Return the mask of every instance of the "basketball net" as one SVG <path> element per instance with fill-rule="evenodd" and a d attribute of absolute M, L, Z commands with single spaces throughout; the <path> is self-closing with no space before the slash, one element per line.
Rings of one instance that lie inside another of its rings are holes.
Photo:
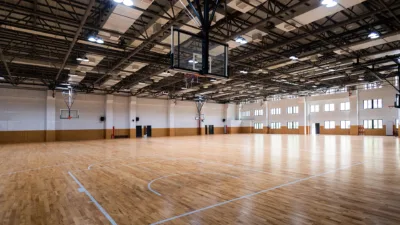
<path fill-rule="evenodd" d="M 68 110 L 68 119 L 71 119 L 71 109 L 73 104 L 76 97 L 76 93 L 73 91 L 72 87 L 68 87 L 68 89 L 67 91 L 63 91 L 62 93 L 64 101 L 67 106 Z"/>
<path fill-rule="evenodd" d="M 188 88 L 192 88 L 193 84 L 196 83 L 197 83 L 198 85 L 199 81 L 200 74 L 194 73 L 186 73 L 184 76 L 185 87 Z"/>

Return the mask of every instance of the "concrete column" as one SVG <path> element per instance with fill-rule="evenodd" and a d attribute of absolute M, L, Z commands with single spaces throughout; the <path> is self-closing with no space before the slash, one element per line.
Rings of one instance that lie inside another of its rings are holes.
<path fill-rule="evenodd" d="M 174 99 L 170 99 L 172 100 L 168 100 L 168 116 L 167 120 L 168 124 L 168 132 L 169 136 L 175 136 L 175 122 L 174 118 L 175 112 L 176 100 Z"/>
<path fill-rule="evenodd" d="M 112 95 L 106 95 L 105 110 L 105 118 L 106 116 L 105 125 L 105 132 L 106 136 L 105 139 L 111 139 L 112 137 L 112 131 L 114 123 L 113 118 L 113 110 L 114 96 Z"/>
<path fill-rule="evenodd" d="M 132 96 L 130 97 L 129 98 L 129 109 L 128 107 L 129 113 L 129 129 L 130 138 L 136 138 L 136 114 L 137 98 L 133 96 Z"/>
<path fill-rule="evenodd" d="M 270 113 L 269 102 L 267 101 L 265 101 L 264 104 L 263 110 L 264 108 L 265 122 L 264 127 L 263 129 L 264 133 L 269 134 L 270 132 L 270 126 L 269 128 L 270 120 Z"/>
<path fill-rule="evenodd" d="M 300 134 L 302 134 L 306 135 L 310 134 L 310 126 L 311 128 L 310 121 L 310 114 L 308 104 L 307 97 L 304 97 L 304 128 L 303 130 L 300 130 Z"/>
<path fill-rule="evenodd" d="M 55 122 L 56 114 L 55 97 L 53 97 L 53 92 L 52 90 L 48 90 L 47 92 L 46 101 L 46 127 L 45 125 L 46 133 L 46 142 L 56 141 Z"/>
<path fill-rule="evenodd" d="M 358 124 L 359 126 L 359 95 L 358 90 L 353 90 L 355 91 L 351 91 L 349 95 L 350 109 L 350 135 L 359 135 Z"/>
<path fill-rule="evenodd" d="M 206 108 L 206 104 L 205 102 L 202 108 L 199 120 L 200 122 L 200 135 L 205 135 L 206 133 L 205 128 L 207 117 L 208 116 L 204 113 Z M 204 114 L 205 119 L 203 120 L 205 121 L 202 120 L 201 115 L 202 114 Z"/>

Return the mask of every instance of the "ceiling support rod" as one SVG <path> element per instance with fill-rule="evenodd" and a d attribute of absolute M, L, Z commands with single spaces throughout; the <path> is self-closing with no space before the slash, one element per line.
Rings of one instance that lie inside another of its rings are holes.
<path fill-rule="evenodd" d="M 85 24 L 87 19 L 90 14 L 93 7 L 95 3 L 95 0 L 90 0 L 89 4 L 83 17 L 81 20 L 80 26 L 79 26 L 71 43 L 68 51 L 58 72 L 55 78 L 56 83 L 61 73 L 64 68 L 72 50 L 75 45 L 84 25 Z"/>

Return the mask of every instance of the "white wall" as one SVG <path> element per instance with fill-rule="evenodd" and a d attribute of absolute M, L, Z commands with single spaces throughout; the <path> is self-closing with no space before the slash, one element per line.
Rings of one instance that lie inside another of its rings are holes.
<path fill-rule="evenodd" d="M 129 129 L 129 122 L 130 124 L 129 117 L 129 98 L 124 96 L 114 96 L 113 107 L 113 124 L 116 130 L 117 129 Z"/>
<path fill-rule="evenodd" d="M 384 87 L 384 88 L 354 91 L 350 94 L 347 92 L 343 93 L 304 97 L 293 99 L 287 99 L 276 101 L 267 101 L 265 107 L 260 107 L 260 103 L 255 103 L 243 104 L 235 110 L 237 114 L 244 111 L 250 111 L 251 115 L 248 117 L 241 117 L 241 121 L 253 121 L 258 122 L 265 121 L 264 126 L 268 123 L 268 127 L 273 122 L 280 122 L 282 126 L 287 126 L 287 122 L 294 121 L 298 121 L 300 126 L 310 126 L 314 123 L 319 123 L 323 126 L 325 121 L 335 121 L 336 126 L 340 126 L 340 121 L 349 120 L 352 125 L 362 125 L 364 119 L 382 119 L 385 125 L 389 121 L 395 123 L 395 119 L 400 117 L 400 110 L 394 108 L 390 108 L 387 106 L 393 106 L 396 91 L 390 87 Z M 379 98 L 383 99 L 383 109 L 363 109 L 363 100 L 368 99 L 379 99 Z M 299 114 L 288 114 L 286 108 L 290 106 L 299 106 Z M 343 102 L 350 102 L 350 111 L 340 111 L 340 104 Z M 325 112 L 324 109 L 325 104 L 331 104 L 332 102 L 335 106 L 335 111 L 331 112 Z M 310 105 L 319 105 L 319 113 L 310 113 Z M 260 117 L 253 116 L 256 109 L 264 109 L 264 116 Z M 271 115 L 271 108 L 281 108 L 281 115 Z"/>
<path fill-rule="evenodd" d="M 140 126 L 141 124 L 142 126 L 151 125 L 153 129 L 154 128 L 168 128 L 168 121 L 167 123 L 168 115 L 168 101 L 166 100 L 152 99 L 148 99 L 138 98 L 137 100 L 136 113 L 136 117 L 139 117 L 139 121 L 136 124 Z"/>
<path fill-rule="evenodd" d="M 71 109 L 79 110 L 79 119 L 60 119 L 60 109 L 68 109 L 61 93 L 57 91 L 56 96 L 56 117 L 56 127 L 55 125 L 56 130 L 69 130 L 92 129 L 105 129 L 105 122 L 101 122 L 100 119 L 101 116 L 105 116 L 105 95 L 82 94 L 78 94 Z M 107 121 L 114 118 L 106 118 Z"/>
<path fill-rule="evenodd" d="M 194 102 L 180 101 L 176 101 L 175 109 L 175 113 L 174 118 L 175 128 L 194 128 L 198 127 L 198 121 L 196 120 L 195 119 L 197 115 L 197 111 L 196 106 Z M 204 125 L 204 124 L 205 123 L 201 124 Z"/>
<path fill-rule="evenodd" d="M 0 88 L 0 131 L 10 131 L 33 130 L 45 130 L 46 112 L 46 98 L 47 92 L 45 91 L 26 90 L 12 89 L 8 89 Z"/>
<path fill-rule="evenodd" d="M 397 114 L 398 109 L 394 108 L 389 108 L 389 106 L 393 106 L 394 104 L 396 91 L 392 88 L 379 88 L 381 89 L 364 90 L 359 92 L 359 124 L 363 124 L 363 120 L 372 119 L 380 119 L 384 120 L 383 122 L 384 126 L 388 120 L 394 123 L 398 115 Z M 383 109 L 363 109 L 363 101 L 370 99 L 383 99 Z"/>

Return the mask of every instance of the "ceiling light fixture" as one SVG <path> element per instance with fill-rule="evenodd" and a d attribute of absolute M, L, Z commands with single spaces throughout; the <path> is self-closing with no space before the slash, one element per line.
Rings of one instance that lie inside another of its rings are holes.
<path fill-rule="evenodd" d="M 235 39 L 235 40 L 237 43 L 244 44 L 248 43 L 246 39 L 240 36 Z"/>
<path fill-rule="evenodd" d="M 104 40 L 102 38 L 95 36 L 92 35 L 88 37 L 88 41 L 93 42 L 100 44 L 104 44 Z"/>
<path fill-rule="evenodd" d="M 376 32 L 372 32 L 367 36 L 371 39 L 375 39 L 380 37 L 380 35 Z"/>
<path fill-rule="evenodd" d="M 293 60 L 297 60 L 299 59 L 295 56 L 290 56 L 289 59 Z"/>
<path fill-rule="evenodd" d="M 199 62 L 195 60 L 190 60 L 187 62 L 197 64 Z"/>
<path fill-rule="evenodd" d="M 118 3 L 122 3 L 124 1 L 122 0 L 114 0 L 114 2 Z"/>
<path fill-rule="evenodd" d="M 92 36 L 89 36 L 88 41 L 92 42 L 96 42 L 96 37 Z"/>
<path fill-rule="evenodd" d="M 329 8 L 338 5 L 337 1 L 335 0 L 324 0 L 320 3 L 323 5 Z"/>
<path fill-rule="evenodd" d="M 242 74 L 248 74 L 248 71 L 242 70 L 239 72 Z"/>
<path fill-rule="evenodd" d="M 76 60 L 78 61 L 89 62 L 89 59 L 86 57 L 77 57 Z"/>
<path fill-rule="evenodd" d="M 123 0 L 123 4 L 127 6 L 133 6 L 134 4 L 135 3 L 131 0 Z"/>

